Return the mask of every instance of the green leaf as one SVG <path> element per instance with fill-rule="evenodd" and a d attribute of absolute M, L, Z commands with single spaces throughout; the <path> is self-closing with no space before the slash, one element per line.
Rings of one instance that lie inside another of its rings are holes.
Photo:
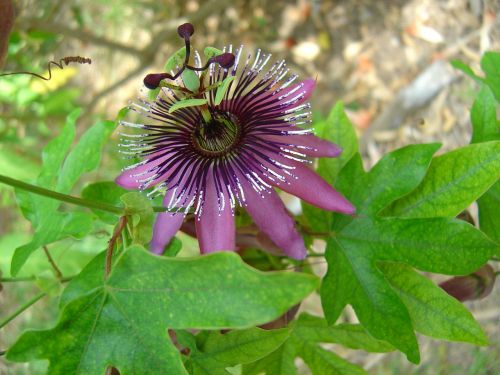
<path fill-rule="evenodd" d="M 239 331 L 233 331 L 223 334 L 216 332 L 210 332 L 196 351 L 192 353 L 186 363 L 186 367 L 191 369 L 191 374 L 203 374 L 210 375 L 226 368 L 241 364 L 251 363 L 271 353 L 279 347 L 289 337 L 289 332 L 287 329 L 271 330 L 265 330 L 257 328 L 251 328 L 251 329 Z"/>
<path fill-rule="evenodd" d="M 323 177 L 332 185 L 335 181 L 337 176 L 340 171 L 358 151 L 358 143 L 355 130 L 351 122 L 344 111 L 344 107 L 342 102 L 338 102 L 330 113 L 322 130 L 320 137 L 335 143 L 340 146 L 343 150 L 340 156 L 335 158 L 322 158 L 319 160 L 318 173 Z"/>
<path fill-rule="evenodd" d="M 500 217 L 498 213 L 500 209 L 500 181 L 498 181 L 477 201 L 479 210 L 479 222 L 481 230 L 498 243 L 500 243 Z M 496 252 L 497 256 L 500 256 L 500 252 Z"/>
<path fill-rule="evenodd" d="M 57 183 L 56 188 L 58 192 L 68 193 L 83 173 L 94 170 L 99 165 L 101 157 L 101 151 L 114 129 L 115 124 L 111 121 L 100 121 L 87 130 L 80 139 L 78 143 L 68 155 L 62 166 Z"/>
<path fill-rule="evenodd" d="M 364 327 L 377 339 L 388 341 L 407 354 L 411 362 L 418 362 L 418 351 L 411 320 L 404 304 L 385 279 L 378 266 L 380 261 L 405 263 L 427 272 L 464 275 L 474 271 L 487 261 L 496 247 L 485 235 L 467 223 L 458 220 L 441 218 L 404 220 L 393 218 L 376 219 L 372 218 L 359 218 L 354 220 L 328 241 L 326 257 L 329 267 L 321 291 L 324 311 L 330 323 L 336 321 L 345 305 L 351 304 Z M 349 289 L 343 286 L 350 285 Z"/>
<path fill-rule="evenodd" d="M 338 174 L 341 170 L 357 152 L 358 148 L 358 143 L 356 133 L 354 128 L 344 111 L 344 107 L 342 102 L 338 102 L 331 111 L 326 121 L 315 125 L 317 129 L 317 135 L 340 146 L 343 150 L 340 156 L 333 158 L 319 158 L 317 172 L 327 181 L 332 185 L 334 184 Z M 320 209 L 314 206 L 302 203 L 304 215 L 310 227 L 319 232 L 325 232 L 329 231 L 333 217 L 332 213 Z"/>
<path fill-rule="evenodd" d="M 174 103 L 169 109 L 169 113 L 172 113 L 177 110 L 183 108 L 191 107 L 196 106 L 200 106 L 205 104 L 208 102 L 207 99 L 184 99 Z"/>
<path fill-rule="evenodd" d="M 497 119 L 496 112 L 496 105 L 494 96 L 488 86 L 483 86 L 472 106 L 471 113 L 471 121 L 473 129 L 473 135 L 470 143 L 486 142 L 500 139 L 500 124 Z"/>
<path fill-rule="evenodd" d="M 200 80 L 198 76 L 194 71 L 187 69 L 186 68 L 181 75 L 183 81 L 186 88 L 195 93 L 199 91 L 198 90 L 200 86 Z"/>
<path fill-rule="evenodd" d="M 133 243 L 145 245 L 151 241 L 152 235 L 152 230 L 154 223 L 155 217 L 151 203 L 151 201 L 140 192 L 130 192 L 121 196 L 120 198 L 124 205 L 126 214 L 131 216 L 137 219 L 132 221 L 132 237 Z"/>
<path fill-rule="evenodd" d="M 204 54 L 207 59 L 207 60 L 213 57 L 221 55 L 223 53 L 222 50 L 218 49 L 214 47 L 209 46 L 204 48 Z"/>
<path fill-rule="evenodd" d="M 298 351 L 300 349 L 301 356 L 310 369 L 313 375 L 333 374 L 346 375 L 365 375 L 367 374 L 362 368 L 343 359 L 332 352 L 322 348 L 314 343 L 306 340 L 300 340 L 304 338 L 299 337 L 295 342 Z"/>
<path fill-rule="evenodd" d="M 117 368 L 122 375 L 141 373 L 147 368 L 150 373 L 177 374 L 187 374 L 178 351 L 168 337 L 167 328 L 178 329 L 196 328 L 201 329 L 246 328 L 275 319 L 318 287 L 317 278 L 305 274 L 277 272 L 264 274 L 245 265 L 236 253 L 222 252 L 190 259 L 175 259 L 155 256 L 133 245 L 117 260 L 108 279 L 103 281 L 103 262 L 91 262 L 70 285 L 71 301 L 63 295 L 65 304 L 57 326 L 53 329 L 41 331 L 29 331 L 23 334 L 7 353 L 7 360 L 19 362 L 41 359 L 48 359 L 50 363 L 48 372 L 52 374 L 102 374 L 110 364 Z"/>
<path fill-rule="evenodd" d="M 465 63 L 459 60 L 453 60 L 449 62 L 454 68 L 461 71 L 479 83 L 484 83 L 484 79 L 481 77 L 477 76 L 469 66 Z"/>
<path fill-rule="evenodd" d="M 123 206 L 122 202 L 120 198 L 123 195 L 127 193 L 127 191 L 119 186 L 114 182 L 110 181 L 103 181 L 90 184 L 83 189 L 81 194 L 84 199 L 110 204 L 116 206 Z M 113 225 L 117 223 L 118 218 L 118 214 L 115 214 L 96 209 L 91 210 L 105 223 Z"/>
<path fill-rule="evenodd" d="M 378 340 L 369 335 L 361 325 L 357 324 L 341 324 L 329 326 L 326 319 L 304 313 L 299 316 L 297 325 L 294 328 L 294 332 L 303 337 L 307 337 L 311 341 L 325 343 L 333 343 L 340 344 L 345 347 L 352 349 L 378 353 L 389 352 L 396 349 L 386 342 Z"/>
<path fill-rule="evenodd" d="M 500 102 L 500 53 L 498 52 L 489 51 L 484 54 L 481 60 L 481 67 L 485 74 L 486 75 L 485 82 L 490 88 L 494 94 L 497 101 Z"/>
<path fill-rule="evenodd" d="M 229 88 L 232 81 L 234 80 L 235 76 L 228 76 L 223 80 L 222 85 L 217 88 L 214 104 L 216 105 L 220 105 L 224 97 L 224 96 Z"/>
<path fill-rule="evenodd" d="M 421 181 L 433 152 L 437 149 L 437 144 L 406 147 L 389 154 L 367 173 L 363 169 L 359 153 L 344 167 L 337 181 L 337 188 L 360 209 L 362 214 L 353 218 L 337 215 L 331 229 L 333 233 L 327 243 L 326 257 L 328 268 L 321 290 L 323 308 L 328 321 L 335 322 L 347 304 L 352 305 L 361 323 L 373 337 L 390 343 L 406 354 L 410 361 L 419 362 L 419 354 L 411 317 L 405 304 L 387 281 L 379 267 L 381 262 L 400 263 L 410 265 L 424 271 L 448 274 L 467 274 L 482 266 L 497 248 L 484 234 L 465 222 L 446 218 L 419 218 L 415 219 L 383 218 L 374 216 L 383 207 L 402 194 L 412 191 Z M 405 177 L 404 164 L 397 159 L 410 160 L 415 157 L 415 166 L 409 163 L 407 168 L 414 171 Z"/>
<path fill-rule="evenodd" d="M 426 335 L 446 340 L 467 342 L 478 345 L 488 345 L 488 340 L 484 333 L 469 311 L 461 303 L 433 284 L 430 280 L 420 275 L 409 267 L 405 266 L 385 265 L 381 267 L 384 274 L 406 306 L 417 331 Z"/>
<path fill-rule="evenodd" d="M 182 248 L 182 244 L 181 240 L 176 237 L 174 237 L 169 243 L 166 247 L 163 256 L 171 257 L 175 257 L 179 253 Z"/>
<path fill-rule="evenodd" d="M 42 170 L 37 180 L 37 185 L 63 193 L 69 193 L 81 175 L 94 169 L 98 166 L 102 149 L 114 127 L 113 122 L 109 121 L 98 122 L 82 135 L 81 139 L 71 152 L 66 156 L 73 140 L 75 133 L 75 122 L 80 112 L 79 110 L 71 113 L 68 117 L 64 128 L 60 135 L 48 143 L 42 154 L 43 164 Z M 40 247 L 60 240 L 67 237 L 81 238 L 92 229 L 92 217 L 89 213 L 78 212 L 68 213 L 58 211 L 61 203 L 57 200 L 39 196 L 16 189 L 16 196 L 25 217 L 32 222 L 35 231 L 32 241 L 16 249 L 11 262 L 11 275 L 16 275 L 32 253 Z"/>
<path fill-rule="evenodd" d="M 343 183 L 351 185 L 354 190 L 352 194 L 355 198 L 355 203 L 358 214 L 376 214 L 395 200 L 407 194 L 416 188 L 424 177 L 431 162 L 433 154 L 439 149 L 440 144 L 410 145 L 386 154 L 361 180 L 355 177 L 350 180 L 345 178 Z M 361 162 L 359 158 L 359 166 Z"/>
<path fill-rule="evenodd" d="M 429 217 L 454 217 L 465 209 L 485 192 L 500 178 L 500 142 L 488 142 L 463 147 L 434 158 L 423 182 L 411 193 L 396 202 L 386 213 L 392 215 L 406 217 L 422 218 Z"/>
<path fill-rule="evenodd" d="M 186 48 L 182 47 L 171 56 L 167 61 L 164 66 L 164 70 L 167 72 L 173 71 L 183 66 L 186 54 Z"/>
<path fill-rule="evenodd" d="M 500 126 L 496 114 L 495 100 L 491 91 L 487 86 L 483 86 L 475 101 L 471 111 L 471 120 L 473 128 L 473 135 L 470 143 L 483 142 L 500 139 Z M 500 243 L 500 217 L 498 213 L 500 209 L 500 182 L 497 181 L 490 189 L 479 198 L 477 202 L 479 210 L 478 214 L 479 218 L 480 229 L 498 243 Z"/>
<path fill-rule="evenodd" d="M 280 348 L 269 355 L 253 363 L 243 366 L 243 375 L 250 375 L 264 374 L 271 375 L 284 375 L 297 374 L 294 362 L 297 356 L 302 357 L 311 370 L 313 375 L 334 374 L 366 374 L 361 368 L 343 359 L 330 351 L 324 349 L 318 344 L 323 343 L 340 343 L 349 347 L 368 349 L 378 352 L 385 352 L 395 349 L 386 343 L 373 339 L 361 326 L 344 324 L 339 326 L 329 327 L 324 319 L 306 314 L 302 315 L 290 325 L 290 335 Z"/>

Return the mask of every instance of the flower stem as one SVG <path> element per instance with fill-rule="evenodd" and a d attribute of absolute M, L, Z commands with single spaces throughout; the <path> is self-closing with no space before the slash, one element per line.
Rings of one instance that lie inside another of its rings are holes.
<path fill-rule="evenodd" d="M 123 214 L 123 209 L 106 203 L 88 200 L 57 192 L 34 185 L 30 184 L 14 179 L 1 175 L 0 176 L 0 182 L 17 188 L 64 202 L 77 205 L 84 207 L 98 209 L 100 210 L 118 214 Z"/>
<path fill-rule="evenodd" d="M 98 209 L 104 211 L 121 215 L 123 215 L 124 211 L 123 208 L 102 202 L 89 200 L 57 192 L 34 185 L 30 184 L 2 175 L 0 175 L 0 182 L 5 184 L 11 186 L 53 199 L 72 204 L 88 208 Z M 153 206 L 153 212 L 165 212 L 170 211 L 165 207 L 157 206 Z M 174 212 L 178 209 L 174 206 L 171 210 Z"/>
<path fill-rule="evenodd" d="M 31 299 L 21 306 L 12 314 L 1 322 L 0 323 L 0 329 L 7 325 L 10 322 L 30 307 L 42 298 L 46 296 L 46 292 L 42 292 Z"/>

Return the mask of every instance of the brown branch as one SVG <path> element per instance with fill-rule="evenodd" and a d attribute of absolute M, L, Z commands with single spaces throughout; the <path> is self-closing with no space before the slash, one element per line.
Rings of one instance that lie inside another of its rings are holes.
<path fill-rule="evenodd" d="M 48 250 L 47 246 L 44 246 L 42 247 L 46 255 L 48 260 L 52 267 L 56 275 L 56 276 L 59 280 L 63 279 L 63 276 L 60 270 L 56 264 L 54 260 L 50 254 L 49 250 Z"/>
<path fill-rule="evenodd" d="M 105 278 L 106 280 L 111 271 L 113 251 L 117 240 L 120 236 L 127 223 L 127 216 L 120 217 L 118 225 L 116 226 L 112 236 L 108 243 L 105 262 Z"/>
<path fill-rule="evenodd" d="M 80 29 L 76 29 L 46 20 L 30 18 L 23 18 L 18 20 L 17 27 L 24 29 L 36 29 L 77 39 L 83 42 L 104 47 L 137 56 L 142 57 L 143 53 L 140 49 L 98 36 L 86 31 Z"/>

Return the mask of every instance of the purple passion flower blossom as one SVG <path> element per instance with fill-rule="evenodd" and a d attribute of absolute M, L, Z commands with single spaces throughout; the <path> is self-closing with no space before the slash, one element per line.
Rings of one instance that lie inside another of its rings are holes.
<path fill-rule="evenodd" d="M 125 134 L 121 145 L 127 153 L 141 160 L 126 168 L 115 181 L 126 189 L 152 189 L 151 193 L 165 192 L 163 204 L 169 210 L 157 216 L 150 248 L 153 253 L 160 254 L 181 226 L 187 214 L 194 212 L 196 233 L 202 253 L 226 250 L 236 250 L 234 213 L 237 206 L 244 207 L 258 227 L 280 248 L 289 256 L 296 259 L 303 259 L 306 255 L 306 247 L 292 219 L 274 188 L 278 188 L 322 209 L 349 214 L 356 212 L 353 206 L 308 166 L 314 157 L 336 157 L 342 152 L 338 146 L 313 135 L 311 129 L 307 128 L 311 121 L 310 105 L 307 101 L 316 85 L 311 78 L 297 83 L 297 75 L 290 75 L 284 59 L 269 66 L 271 56 L 258 50 L 254 56 L 244 53 L 242 47 L 234 49 L 230 46 L 224 49 L 224 54 L 211 58 L 203 67 L 199 53 L 194 53 L 195 66 L 189 66 L 190 45 L 189 39 L 194 30 L 190 24 L 183 24 L 177 29 L 186 42 L 185 63 L 175 75 L 164 73 L 147 75 L 144 81 L 146 86 L 151 89 L 161 86 L 161 91 L 153 102 L 143 101 L 131 107 L 145 117 L 144 123 L 121 122 L 123 126 L 139 129 L 137 134 Z M 188 90 L 183 73 L 189 69 L 199 80 L 199 89 Z M 216 98 L 222 82 L 227 83 L 222 100 Z M 178 106 L 183 101 L 197 105 Z"/>

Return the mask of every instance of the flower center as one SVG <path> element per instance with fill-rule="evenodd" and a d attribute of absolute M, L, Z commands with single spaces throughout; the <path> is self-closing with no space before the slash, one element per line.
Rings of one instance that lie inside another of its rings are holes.
<path fill-rule="evenodd" d="M 192 135 L 192 141 L 195 148 L 198 152 L 205 156 L 216 157 L 228 154 L 239 144 L 241 136 L 241 128 L 238 120 L 233 114 L 222 112 L 211 112 L 211 119 L 207 121 L 201 115 L 198 125 Z"/>

